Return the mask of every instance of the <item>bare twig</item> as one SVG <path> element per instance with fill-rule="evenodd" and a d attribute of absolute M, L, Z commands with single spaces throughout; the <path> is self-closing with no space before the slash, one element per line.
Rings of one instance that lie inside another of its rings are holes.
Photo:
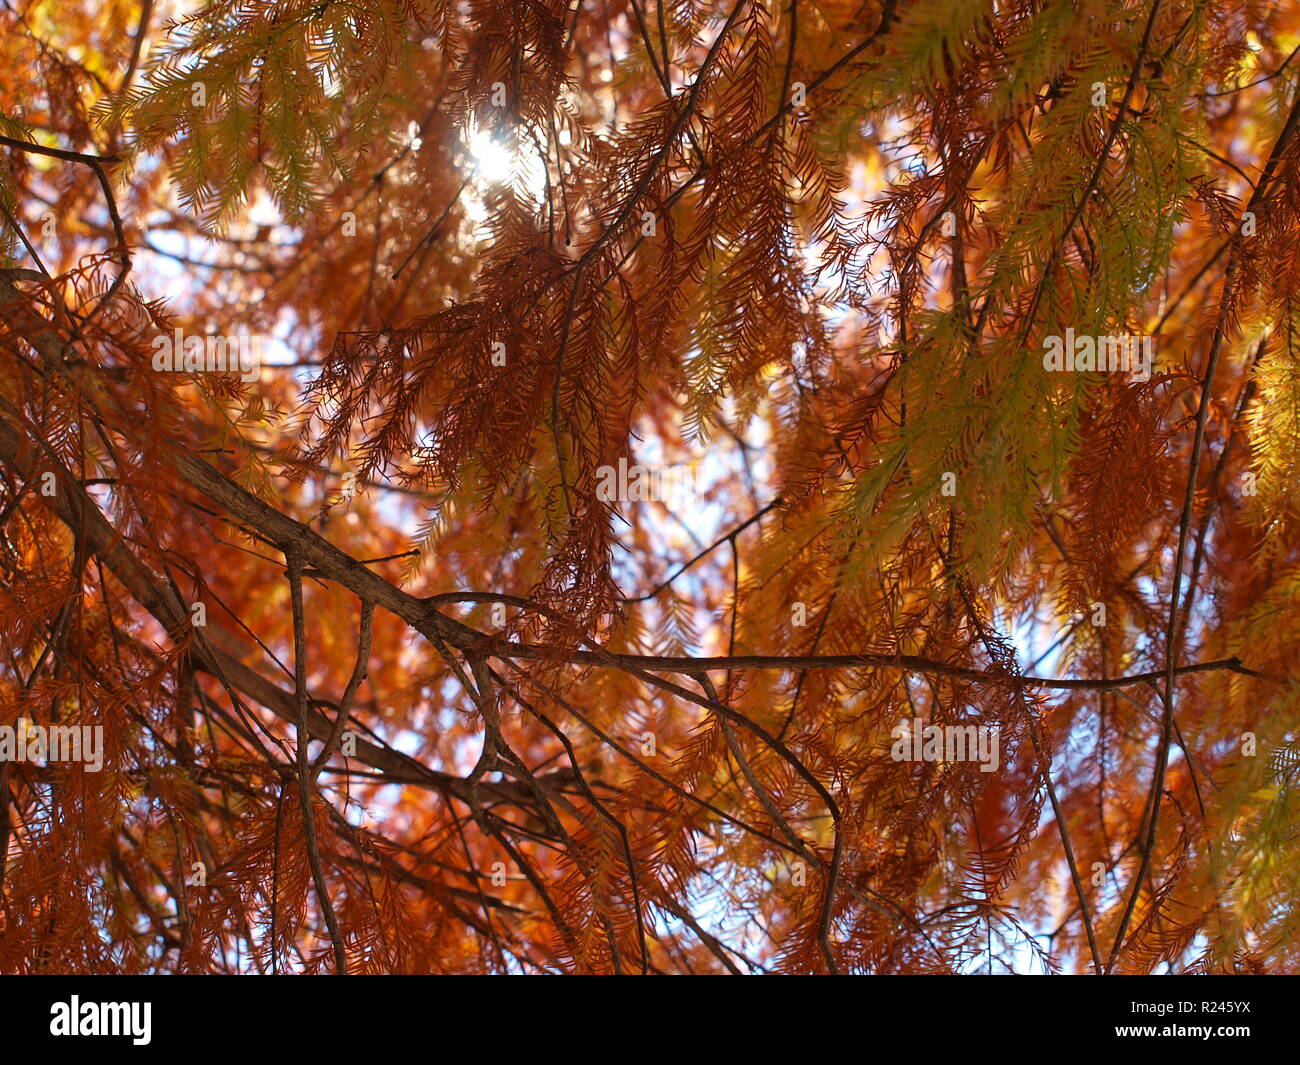
<path fill-rule="evenodd" d="M 303 562 L 300 553 L 291 550 L 286 555 L 293 618 L 295 695 L 298 711 L 296 748 L 299 791 L 307 851 L 319 904 L 332 941 L 336 975 L 347 975 L 347 963 L 343 940 L 325 879 L 315 824 L 312 769 L 309 759 L 308 697 L 306 674 L 307 648 L 302 585 Z M 346 720 L 345 711 L 340 707 L 339 720 Z"/>

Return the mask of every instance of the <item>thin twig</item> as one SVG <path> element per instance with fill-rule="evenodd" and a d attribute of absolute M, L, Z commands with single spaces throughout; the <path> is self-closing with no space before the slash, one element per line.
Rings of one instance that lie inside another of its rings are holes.
<path fill-rule="evenodd" d="M 286 554 L 293 618 L 295 695 L 298 712 L 296 748 L 299 791 L 307 852 L 318 899 L 332 942 L 337 975 L 347 975 L 347 964 L 343 941 L 325 878 L 315 825 L 312 770 L 309 760 L 308 698 L 306 672 L 307 648 L 302 583 L 303 560 L 300 552 L 289 550 Z M 341 708 L 339 720 L 347 720 Z"/>
<path fill-rule="evenodd" d="M 311 779 L 314 783 L 322 770 L 339 747 L 347 724 L 356 692 L 368 674 L 368 662 L 371 650 L 374 604 L 362 601 L 358 640 L 358 651 L 353 671 L 339 704 L 334 725 L 326 742 L 311 770 Z"/>

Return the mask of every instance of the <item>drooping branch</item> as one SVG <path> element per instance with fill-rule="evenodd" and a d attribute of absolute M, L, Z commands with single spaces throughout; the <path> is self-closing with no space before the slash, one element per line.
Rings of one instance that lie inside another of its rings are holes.
<path fill-rule="evenodd" d="M 1175 721 L 1175 683 L 1181 631 L 1179 625 L 1183 571 L 1195 505 L 1197 485 L 1215 374 L 1234 304 L 1245 238 L 1242 224 L 1238 225 L 1224 275 L 1217 315 L 1202 379 L 1186 485 L 1180 515 L 1171 586 L 1165 645 L 1166 659 L 1162 696 L 1164 707 L 1156 763 L 1149 795 L 1149 817 L 1141 857 L 1114 940 L 1106 971 L 1111 973 L 1129 944 L 1124 938 L 1144 885 L 1156 846 L 1161 800 Z M 1300 123 L 1300 86 L 1264 170 L 1243 213 L 1243 218 L 1252 215 L 1264 199 L 1280 161 Z"/>

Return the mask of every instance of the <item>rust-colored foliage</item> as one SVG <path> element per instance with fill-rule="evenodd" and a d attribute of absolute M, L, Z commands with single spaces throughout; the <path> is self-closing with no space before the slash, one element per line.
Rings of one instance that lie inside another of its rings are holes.
<path fill-rule="evenodd" d="M 1298 972 L 1300 645 L 1300 255 L 1300 4 L 1270 0 L 469 0 L 13 0 L 0 8 L 0 759 L 0 972 Z M 21 749 L 58 728 L 85 738 L 79 754 Z M 1080 342 L 1129 363 L 1075 364 Z"/>

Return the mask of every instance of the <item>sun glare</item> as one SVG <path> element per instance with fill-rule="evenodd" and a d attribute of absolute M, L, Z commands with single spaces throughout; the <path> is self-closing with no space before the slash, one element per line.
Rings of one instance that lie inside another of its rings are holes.
<path fill-rule="evenodd" d="M 469 136 L 469 150 L 476 174 L 481 184 L 496 184 L 510 180 L 518 160 L 515 153 L 486 130 L 476 129 Z"/>
<path fill-rule="evenodd" d="M 540 202 L 545 193 L 546 181 L 545 165 L 531 137 L 521 133 L 512 137 L 500 135 L 480 126 L 472 119 L 465 133 L 465 139 L 472 186 L 481 195 L 494 185 L 510 184 L 516 191 Z"/>
<path fill-rule="evenodd" d="M 522 196 L 540 207 L 546 192 L 546 170 L 542 157 L 524 140 L 514 143 L 478 126 L 472 120 L 464 139 L 469 182 L 464 201 L 466 212 L 479 239 L 490 236 L 490 228 L 484 225 L 490 213 L 488 204 L 493 188 L 509 186 L 517 196 Z"/>

